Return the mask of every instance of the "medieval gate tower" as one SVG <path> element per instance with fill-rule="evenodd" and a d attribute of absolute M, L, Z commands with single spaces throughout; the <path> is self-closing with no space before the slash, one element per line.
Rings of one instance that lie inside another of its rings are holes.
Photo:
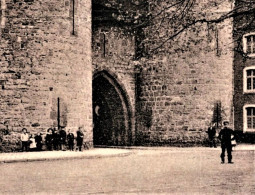
<path fill-rule="evenodd" d="M 32 133 L 45 132 L 50 127 L 56 127 L 62 126 L 75 132 L 79 127 L 83 127 L 86 142 L 90 145 L 151 145 L 202 144 L 205 140 L 207 127 L 212 122 L 220 124 L 223 119 L 230 120 L 233 124 L 233 71 L 234 48 L 233 37 L 233 18 L 228 18 L 222 21 L 215 23 L 198 22 L 167 41 L 157 50 L 149 55 L 140 55 L 144 51 L 150 51 L 163 40 L 163 36 L 170 32 L 168 24 L 151 17 L 150 25 L 137 28 L 136 23 L 131 20 L 122 20 L 119 16 L 119 11 L 106 0 L 1 0 L 0 31 L 1 40 L 0 49 L 0 129 L 7 130 L 8 134 L 2 137 L 6 151 L 15 150 L 18 146 L 17 137 L 24 126 Z M 195 1 L 192 12 L 194 17 L 202 16 L 209 20 L 233 10 L 233 1 L 205 1 Z M 140 10 L 134 10 L 140 14 L 153 15 L 169 1 L 163 1 L 156 4 L 148 4 Z M 123 8 L 135 5 L 138 1 L 129 1 L 135 4 L 131 4 L 121 0 L 117 1 L 111 0 L 117 4 L 121 4 Z"/>

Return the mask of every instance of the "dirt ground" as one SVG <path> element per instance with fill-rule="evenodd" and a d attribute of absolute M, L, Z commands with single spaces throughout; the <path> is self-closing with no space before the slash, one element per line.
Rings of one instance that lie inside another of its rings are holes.
<path fill-rule="evenodd" d="M 207 148 L 182 148 L 178 149 L 160 148 L 159 149 L 133 150 L 129 156 L 88 159 L 45 161 L 12 163 L 0 164 L 0 194 L 32 194 L 36 193 L 43 194 L 139 194 L 255 194 L 255 155 L 254 151 L 233 151 L 233 158 L 234 164 L 220 164 L 220 148 L 215 149 Z"/>

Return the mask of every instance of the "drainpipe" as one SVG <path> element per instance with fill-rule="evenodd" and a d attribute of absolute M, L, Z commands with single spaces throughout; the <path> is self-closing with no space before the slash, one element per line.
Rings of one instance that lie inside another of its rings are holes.
<path fill-rule="evenodd" d="M 141 80 L 140 76 L 141 78 L 142 69 L 140 65 L 141 64 L 136 63 L 134 67 L 136 68 L 134 68 L 135 84 L 135 115 L 134 113 L 135 118 L 134 120 L 135 126 L 135 130 L 134 141 L 133 142 L 136 146 L 137 144 L 137 134 L 138 128 L 137 124 L 138 118 L 137 118 L 139 115 L 138 105 L 140 101 L 140 91 L 139 89 L 141 84 Z"/>
<path fill-rule="evenodd" d="M 57 117 L 58 127 L 58 131 L 60 128 L 60 99 L 58 96 L 57 101 Z"/>

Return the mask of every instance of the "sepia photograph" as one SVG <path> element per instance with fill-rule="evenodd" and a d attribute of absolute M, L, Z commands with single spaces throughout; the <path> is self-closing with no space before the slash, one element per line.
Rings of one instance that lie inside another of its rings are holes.
<path fill-rule="evenodd" d="M 104 194 L 115 195 L 129 194 L 212 195 L 225 194 L 255 195 L 255 0 L 0 0 L 0 194 L 6 195 L 35 194 Z"/>

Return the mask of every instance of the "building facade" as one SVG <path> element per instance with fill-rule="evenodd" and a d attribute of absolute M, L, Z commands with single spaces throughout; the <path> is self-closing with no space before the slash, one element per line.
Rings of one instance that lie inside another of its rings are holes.
<path fill-rule="evenodd" d="M 46 132 L 48 128 L 57 128 L 61 126 L 74 131 L 82 126 L 85 134 L 84 142 L 90 145 L 184 145 L 205 144 L 207 136 L 206 131 L 210 123 L 215 122 L 219 128 L 223 120 L 229 120 L 235 129 L 241 132 L 253 132 L 255 116 L 255 101 L 253 104 L 255 65 L 253 61 L 253 45 L 254 33 L 252 28 L 244 31 L 240 28 L 241 20 L 249 20 L 240 16 L 221 18 L 235 8 L 233 1 L 212 0 L 196 1 L 191 5 L 187 4 L 182 10 L 170 5 L 179 1 L 143 1 L 105 0 L 100 1 L 48 0 L 41 1 L 25 0 L 1 0 L 1 42 L 0 46 L 1 58 L 0 89 L 1 104 L 0 111 L 1 151 L 19 150 L 18 136 L 24 126 L 31 133 Z M 241 46 L 243 53 L 236 51 Z"/>
<path fill-rule="evenodd" d="M 244 14 L 236 15 L 234 18 L 234 30 L 233 37 L 235 41 L 234 66 L 234 98 L 234 119 L 235 129 L 239 132 L 243 132 L 244 141 L 245 140 L 253 143 L 255 139 L 254 134 L 255 130 L 254 111 L 255 96 L 254 95 L 254 67 L 255 63 L 254 54 L 254 40 L 255 24 L 253 20 L 253 16 L 249 10 L 243 9 Z M 236 7 L 252 7 L 252 2 L 247 1 L 247 2 L 240 1 L 236 1 Z"/>

